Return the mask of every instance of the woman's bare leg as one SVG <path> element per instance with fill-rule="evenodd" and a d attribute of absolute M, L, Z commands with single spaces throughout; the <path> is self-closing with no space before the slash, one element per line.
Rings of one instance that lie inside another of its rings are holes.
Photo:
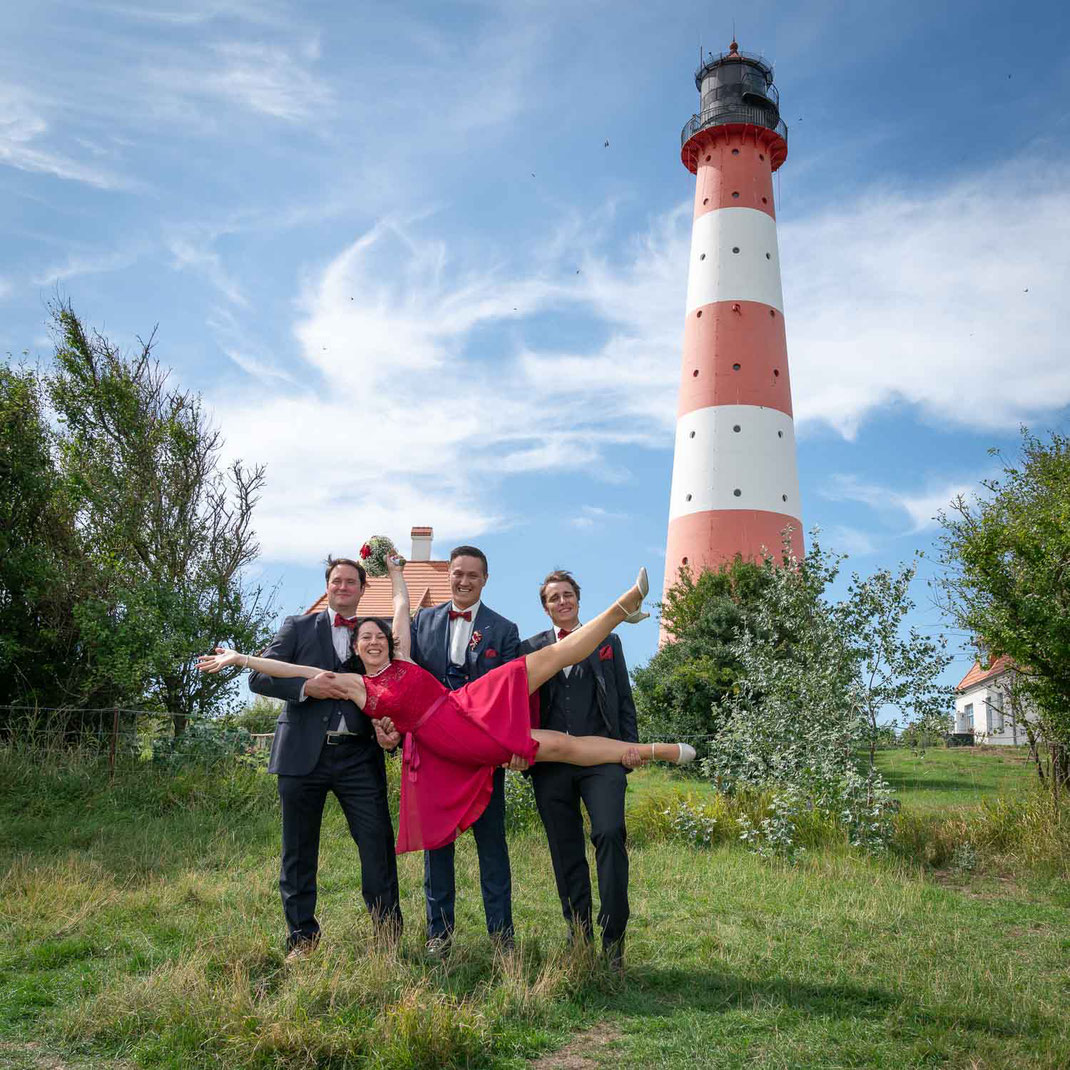
<path fill-rule="evenodd" d="M 631 743 L 600 736 L 575 736 L 551 730 L 536 729 L 532 731 L 532 738 L 539 742 L 536 762 L 553 761 L 579 766 L 588 766 L 611 763 L 620 763 L 627 750 L 636 750 L 644 757 L 654 760 L 678 763 L 687 756 L 688 750 L 692 756 L 694 751 L 678 743 L 659 743 L 645 744 Z"/>
<path fill-rule="evenodd" d="M 633 585 L 620 599 L 593 619 L 563 639 L 526 655 L 526 662 L 529 694 L 533 694 L 540 686 L 565 667 L 576 664 L 594 652 L 608 635 L 634 610 L 640 608 L 643 596 L 638 587 Z"/>

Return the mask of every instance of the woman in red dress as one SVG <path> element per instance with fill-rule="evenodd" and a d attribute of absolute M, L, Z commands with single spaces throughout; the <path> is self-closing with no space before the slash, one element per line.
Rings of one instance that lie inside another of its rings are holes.
<path fill-rule="evenodd" d="M 450 843 L 482 814 L 491 796 L 493 768 L 511 763 L 521 767 L 536 761 L 552 761 L 584 766 L 619 762 L 628 754 L 632 763 L 652 759 L 682 764 L 694 760 L 694 749 L 683 743 L 634 744 L 599 736 L 576 736 L 532 727 L 532 696 L 553 674 L 590 656 L 619 623 L 645 620 L 641 605 L 648 588 L 645 569 L 641 570 L 636 584 L 606 610 L 563 639 L 499 667 L 454 692 L 410 660 L 410 598 L 396 558 L 388 560 L 394 595 L 393 635 L 385 621 L 370 617 L 359 623 L 353 644 L 365 672 L 336 674 L 347 687 L 352 701 L 372 719 L 381 743 L 389 747 L 404 737 L 402 783 L 397 852 L 431 849 Z M 314 677 L 323 670 L 256 657 L 219 647 L 217 653 L 200 658 L 198 668 L 211 673 L 235 664 L 276 677 Z"/>

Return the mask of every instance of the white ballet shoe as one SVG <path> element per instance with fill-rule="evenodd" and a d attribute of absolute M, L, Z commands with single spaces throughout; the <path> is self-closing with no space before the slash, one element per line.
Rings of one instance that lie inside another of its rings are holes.
<path fill-rule="evenodd" d="M 640 602 L 640 608 L 629 613 L 625 606 L 618 600 L 617 605 L 627 614 L 622 622 L 635 624 L 649 618 L 650 614 L 642 611 Z M 641 601 L 649 592 L 649 583 L 645 567 L 641 567 L 636 580 L 635 586 L 640 591 Z"/>

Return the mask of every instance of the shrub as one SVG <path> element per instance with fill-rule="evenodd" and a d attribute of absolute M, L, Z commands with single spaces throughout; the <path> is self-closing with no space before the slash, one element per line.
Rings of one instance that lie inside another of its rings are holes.
<path fill-rule="evenodd" d="M 530 776 L 511 770 L 506 770 L 505 779 L 506 825 L 509 832 L 518 832 L 536 826 L 540 821 Z"/>
<path fill-rule="evenodd" d="M 152 762 L 173 767 L 194 763 L 201 764 L 212 764 L 250 755 L 253 750 L 253 740 L 248 729 L 210 721 L 192 721 L 182 733 L 156 737 L 152 743 Z"/>

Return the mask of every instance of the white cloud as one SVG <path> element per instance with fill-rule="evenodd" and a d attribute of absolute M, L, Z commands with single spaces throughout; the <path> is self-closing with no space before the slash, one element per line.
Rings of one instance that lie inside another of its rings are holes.
<path fill-rule="evenodd" d="M 573 518 L 569 521 L 572 527 L 585 531 L 601 528 L 606 522 L 627 520 L 627 514 L 611 511 L 601 507 L 585 505 L 581 507 L 580 515 Z"/>
<path fill-rule="evenodd" d="M 229 301 L 238 306 L 245 307 L 249 302 L 237 281 L 227 272 L 218 253 L 210 247 L 210 240 L 200 239 L 192 236 L 172 236 L 167 243 L 173 258 L 173 266 L 179 270 L 190 269 L 203 276 Z"/>
<path fill-rule="evenodd" d="M 137 260 L 139 252 L 132 249 L 118 249 L 114 250 L 79 252 L 71 252 L 63 263 L 54 265 L 40 272 L 32 281 L 37 285 L 51 285 L 79 276 L 119 270 L 129 266 Z"/>
<path fill-rule="evenodd" d="M 1070 246 L 1065 240 L 1065 221 L 1070 215 L 1070 180 L 1057 166 L 1021 159 L 991 172 L 928 190 L 872 190 L 815 218 L 781 225 L 786 314 L 796 416 L 801 423 L 820 420 L 850 437 L 870 412 L 895 401 L 911 403 L 928 419 L 958 426 L 1009 428 L 1070 403 L 1070 363 L 1066 358 L 1067 310 L 1065 295 L 1070 287 Z"/>
<path fill-rule="evenodd" d="M 915 533 L 935 527 L 937 514 L 948 509 L 951 501 L 959 495 L 968 496 L 976 491 L 979 480 L 949 482 L 914 492 L 904 492 L 882 485 L 863 481 L 851 475 L 835 475 L 830 478 L 822 489 L 822 496 L 832 501 L 856 501 L 867 505 L 879 512 L 890 514 L 906 514 L 910 522 L 910 532 Z"/>
<path fill-rule="evenodd" d="M 39 109 L 34 106 L 21 91 L 0 84 L 0 163 L 25 171 L 44 174 L 109 190 L 127 188 L 133 185 L 122 176 L 102 167 L 84 163 L 48 146 L 49 123 Z"/>
<path fill-rule="evenodd" d="M 228 411 L 224 422 L 236 450 L 269 463 L 272 485 L 262 509 L 281 530 L 289 508 L 283 488 L 323 485 L 313 517 L 326 502 L 353 502 L 353 517 L 371 507 L 398 532 L 417 517 L 452 517 L 462 530 L 443 527 L 443 534 L 474 535 L 510 520 L 489 505 L 499 481 L 519 473 L 594 469 L 607 478 L 625 478 L 605 456 L 619 444 L 669 449 L 675 423 L 690 212 L 681 204 L 623 250 L 605 251 L 597 218 L 589 229 L 564 224 L 573 241 L 550 236 L 522 273 L 494 264 L 470 272 L 455 264 L 444 244 L 410 233 L 412 224 L 386 219 L 357 239 L 303 286 L 295 333 L 307 371 L 294 376 L 318 392 Z M 1070 378 L 1061 355 L 1060 296 L 1070 278 L 1070 255 L 1054 237 L 1061 214 L 1070 210 L 1070 184 L 1019 188 L 1012 213 L 1003 206 L 1005 175 L 1001 172 L 931 197 L 869 194 L 831 214 L 784 228 L 787 315 L 797 417 L 801 424 L 823 422 L 849 436 L 866 416 L 895 400 L 907 400 L 930 418 L 954 424 L 1007 426 L 1070 402 Z M 907 516 L 913 532 L 921 531 L 964 485 L 932 486 L 919 493 L 896 492 L 844 477 L 827 492 Z M 523 320 L 564 309 L 601 326 L 605 341 L 568 350 L 535 348 L 524 341 Z M 309 526 L 309 540 L 287 535 L 291 551 L 319 544 L 319 520 Z M 843 532 L 854 553 L 869 553 L 873 544 L 863 533 Z M 1037 303 L 1011 317 L 1016 298 L 1037 295 Z M 332 505 L 330 524 L 348 514 Z M 1027 274 L 1030 294 L 1015 293 Z"/>
<path fill-rule="evenodd" d="M 321 116 L 335 99 L 327 83 L 309 69 L 318 47 L 313 39 L 293 46 L 241 40 L 209 43 L 195 50 L 181 49 L 155 56 L 142 74 L 153 95 L 147 103 L 158 112 L 192 118 L 202 115 L 206 102 L 223 103 L 291 123 L 304 122 Z"/>

